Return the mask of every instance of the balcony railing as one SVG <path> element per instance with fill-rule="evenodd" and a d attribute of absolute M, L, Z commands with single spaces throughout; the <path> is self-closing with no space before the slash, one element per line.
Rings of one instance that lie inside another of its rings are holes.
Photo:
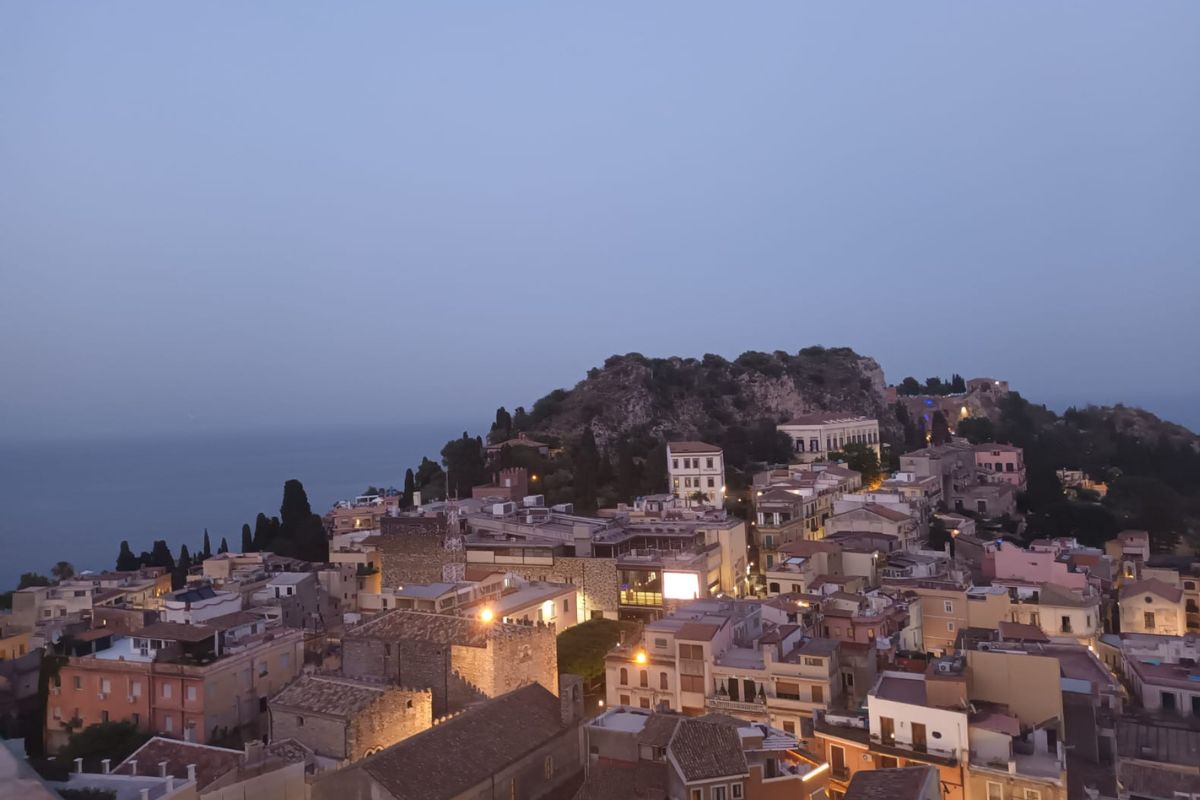
<path fill-rule="evenodd" d="M 766 714 L 766 703 L 754 701 L 750 702 L 732 700 L 715 696 L 709 696 L 706 700 L 706 704 L 709 708 L 758 714 Z"/>

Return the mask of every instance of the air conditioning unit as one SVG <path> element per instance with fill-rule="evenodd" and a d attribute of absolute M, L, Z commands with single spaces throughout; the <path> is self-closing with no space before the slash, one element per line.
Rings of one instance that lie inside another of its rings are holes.
<path fill-rule="evenodd" d="M 987 642 L 983 642 L 978 645 L 978 649 L 982 651 L 990 651 L 992 648 L 991 644 Z"/>

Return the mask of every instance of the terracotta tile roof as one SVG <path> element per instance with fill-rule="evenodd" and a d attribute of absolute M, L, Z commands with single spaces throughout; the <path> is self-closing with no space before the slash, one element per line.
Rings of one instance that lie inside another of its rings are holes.
<path fill-rule="evenodd" d="M 677 726 L 683 717 L 671 714 L 657 713 L 648 718 L 645 725 L 638 734 L 637 738 L 638 744 L 654 747 L 666 747 L 674 733 Z"/>
<path fill-rule="evenodd" d="M 418 611 L 394 610 L 381 615 L 348 631 L 345 635 L 348 639 L 370 638 L 392 640 L 417 640 L 477 647 L 485 647 L 490 634 L 497 630 L 520 627 L 499 622 L 485 623 L 477 619 Z"/>
<path fill-rule="evenodd" d="M 926 765 L 895 769 L 882 769 L 858 771 L 852 776 L 843 800 L 920 800 L 924 795 L 924 790 L 927 782 L 937 780 L 935 767 Z"/>
<path fill-rule="evenodd" d="M 383 699 L 390 687 L 342 678 L 312 675 L 300 677 L 270 700 L 271 707 L 284 707 L 334 716 L 349 716 Z"/>
<path fill-rule="evenodd" d="M 735 728 L 700 720 L 685 719 L 679 723 L 669 745 L 669 752 L 687 782 L 746 775 L 748 770 L 739 735 Z"/>
<path fill-rule="evenodd" d="M 587 779 L 573 800 L 668 800 L 668 765 L 664 762 L 639 761 L 635 763 L 602 761 L 591 766 Z"/>
<path fill-rule="evenodd" d="M 1144 580 L 1131 582 L 1122 586 L 1119 593 L 1119 599 L 1123 601 L 1147 593 L 1156 595 L 1173 603 L 1179 603 L 1182 597 L 1182 590 L 1171 586 L 1155 578 L 1151 578 Z"/>
<path fill-rule="evenodd" d="M 718 453 L 722 451 L 720 447 L 699 441 L 677 441 L 668 443 L 668 447 L 671 453 L 683 454 L 700 453 Z"/>
<path fill-rule="evenodd" d="M 168 773 L 179 779 L 186 779 L 188 775 L 188 765 L 196 765 L 197 790 L 201 790 L 220 777 L 242 765 L 244 758 L 244 751 L 203 745 L 155 736 L 149 740 L 112 771 L 117 774 L 132 775 L 132 763 L 136 761 L 136 775 L 160 776 L 160 763 L 165 761 Z"/>
<path fill-rule="evenodd" d="M 712 639 L 720 629 L 719 625 L 694 622 L 687 622 L 678 629 L 675 636 L 676 640 L 695 641 L 711 641 Z"/>
<path fill-rule="evenodd" d="M 1030 624 L 1005 621 L 1000 621 L 997 627 L 1002 640 L 1036 642 L 1049 642 L 1050 640 L 1039 627 Z"/>
<path fill-rule="evenodd" d="M 239 611 L 206 620 L 205 625 L 222 631 L 257 622 L 261 622 L 263 619 L 260 615 L 245 611 Z"/>
<path fill-rule="evenodd" d="M 157 639 L 195 643 L 211 638 L 217 633 L 216 629 L 203 625 L 193 625 L 185 623 L 167 622 L 157 622 L 138 630 L 134 635 L 140 638 Z"/>
<path fill-rule="evenodd" d="M 348 768 L 363 771 L 394 797 L 410 800 L 438 800 L 457 796 L 513 763 L 563 731 L 559 699 L 538 684 L 531 684 L 473 707 L 446 722 L 408 738 Z M 324 775 L 340 775 L 341 771 Z"/>
<path fill-rule="evenodd" d="M 891 509 L 884 505 L 873 503 L 867 503 L 862 506 L 862 510 L 870 512 L 889 520 L 898 522 L 908 520 L 912 518 L 909 514 Z"/>

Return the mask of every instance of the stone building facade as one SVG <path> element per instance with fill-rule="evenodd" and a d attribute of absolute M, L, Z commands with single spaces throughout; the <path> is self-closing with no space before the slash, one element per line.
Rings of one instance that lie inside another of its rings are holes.
<path fill-rule="evenodd" d="M 380 556 L 383 587 L 393 587 L 411 583 L 426 583 L 439 582 L 447 579 L 446 566 L 465 563 L 465 556 L 457 530 L 452 532 L 445 516 L 431 517 L 385 517 L 380 520 L 380 535 L 372 540 Z"/>
<path fill-rule="evenodd" d="M 350 677 L 383 680 L 394 684 L 432 691 L 433 715 L 440 716 L 455 712 L 476 699 L 495 697 L 533 682 L 557 694 L 557 644 L 554 630 L 551 626 L 510 624 L 406 610 L 394 610 L 348 631 L 343 640 L 343 673 Z"/>
<path fill-rule="evenodd" d="M 359 760 L 431 727 L 433 722 L 431 692 L 330 676 L 309 675 L 302 678 L 271 699 L 269 706 L 271 737 L 273 741 L 295 739 L 310 748 L 319 756 L 336 761 L 339 765 Z"/>

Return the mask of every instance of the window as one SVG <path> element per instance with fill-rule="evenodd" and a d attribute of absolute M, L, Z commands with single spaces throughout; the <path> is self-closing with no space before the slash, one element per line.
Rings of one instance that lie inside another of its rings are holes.
<path fill-rule="evenodd" d="M 707 488 L 715 488 L 715 479 L 712 477 L 707 477 Z"/>
<path fill-rule="evenodd" d="M 659 688 L 664 691 L 668 690 L 668 674 L 665 672 L 661 672 L 660 675 Z"/>
<path fill-rule="evenodd" d="M 106 710 L 101 710 L 100 715 L 100 722 L 105 723 L 109 722 L 109 712 Z"/>
<path fill-rule="evenodd" d="M 819 667 L 824 666 L 824 659 L 820 658 L 810 657 L 804 657 L 803 662 L 805 666 L 814 666 Z"/>
<path fill-rule="evenodd" d="M 195 701 L 197 697 L 196 686 L 187 686 L 185 692 L 186 700 L 191 701 Z"/>
<path fill-rule="evenodd" d="M 677 459 L 672 459 L 672 469 L 679 469 L 679 460 Z"/>
<path fill-rule="evenodd" d="M 53 718 L 56 720 L 60 720 L 62 717 L 61 707 L 56 705 L 53 709 Z"/>
<path fill-rule="evenodd" d="M 554 775 L 554 765 L 553 756 L 546 756 L 544 760 L 543 771 L 544 777 L 547 781 L 553 779 Z"/>
<path fill-rule="evenodd" d="M 726 786 L 714 786 L 711 790 L 711 794 L 712 800 L 727 800 Z"/>
<path fill-rule="evenodd" d="M 142 685 L 140 681 L 131 681 L 130 692 L 131 696 L 136 698 L 141 696 L 142 692 Z"/>
<path fill-rule="evenodd" d="M 167 683 L 162 683 L 162 690 L 161 694 L 164 699 L 170 699 L 172 696 L 172 688 L 171 684 Z"/>
<path fill-rule="evenodd" d="M 824 702 L 823 693 L 823 686 L 817 685 L 811 686 L 811 694 L 812 702 L 817 703 Z"/>
<path fill-rule="evenodd" d="M 1039 790 L 1026 788 L 1024 791 L 1024 800 L 1041 800 L 1041 795 Z"/>
<path fill-rule="evenodd" d="M 787 720 L 782 723 L 783 730 L 787 733 L 795 735 L 796 731 L 795 726 L 795 721 Z"/>
<path fill-rule="evenodd" d="M 740 783 L 735 783 L 731 785 L 731 797 L 735 800 L 741 800 L 743 797 L 743 785 Z"/>
<path fill-rule="evenodd" d="M 621 667 L 619 673 L 619 685 L 628 685 L 628 671 L 626 667 Z"/>
<path fill-rule="evenodd" d="M 944 600 L 944 609 L 945 613 L 953 613 L 954 609 L 953 601 L 948 600 Z"/>
<path fill-rule="evenodd" d="M 776 681 L 776 696 L 782 699 L 795 700 L 800 700 L 800 691 L 798 683 L 790 682 Z"/>
<path fill-rule="evenodd" d="M 667 639 L 663 638 L 654 638 L 654 647 L 657 649 L 665 649 L 667 646 Z"/>
<path fill-rule="evenodd" d="M 678 647 L 680 659 L 703 660 L 703 647 L 700 645 L 680 644 Z"/>
<path fill-rule="evenodd" d="M 569 612 L 569 598 L 564 598 L 562 602 L 563 610 L 565 612 Z"/>
<path fill-rule="evenodd" d="M 706 468 L 710 469 L 714 468 L 714 460 L 711 456 L 706 459 Z"/>
<path fill-rule="evenodd" d="M 1071 621 L 1069 615 L 1063 615 L 1061 618 L 1061 631 L 1064 633 L 1071 633 Z"/>
<path fill-rule="evenodd" d="M 703 692 L 705 688 L 703 676 L 693 675 L 680 675 L 680 690 L 690 692 Z"/>
<path fill-rule="evenodd" d="M 620 705 L 626 706 L 630 705 L 630 695 L 619 695 L 619 701 Z"/>
<path fill-rule="evenodd" d="M 648 670 L 639 670 L 639 686 L 644 688 L 648 687 Z"/>
<path fill-rule="evenodd" d="M 1004 800 L 1003 787 L 999 782 L 987 781 L 986 786 L 987 800 Z"/>
<path fill-rule="evenodd" d="M 888 756 L 881 756 L 878 757 L 878 768 L 883 769 L 892 769 L 898 767 L 898 760 L 896 757 Z"/>
<path fill-rule="evenodd" d="M 703 800 L 703 794 L 701 789 L 692 789 L 690 793 L 691 800 Z"/>
<path fill-rule="evenodd" d="M 1154 612 L 1144 612 L 1144 628 L 1148 630 L 1152 630 L 1156 627 L 1155 622 L 1155 616 Z"/>
<path fill-rule="evenodd" d="M 73 688 L 76 690 L 81 690 L 82 686 L 81 676 L 73 676 Z"/>
<path fill-rule="evenodd" d="M 946 623 L 947 632 L 948 631 L 953 632 L 955 629 L 955 623 L 951 621 Z"/>
<path fill-rule="evenodd" d="M 164 720 L 164 730 L 168 733 L 173 733 L 174 727 L 173 716 L 167 715 Z"/>
<path fill-rule="evenodd" d="M 648 709 L 651 707 L 650 702 L 650 698 L 645 697 L 641 697 L 639 700 L 639 706 L 644 709 Z"/>
<path fill-rule="evenodd" d="M 100 692 L 106 694 L 111 693 L 111 681 L 107 678 L 101 678 L 100 683 Z"/>

